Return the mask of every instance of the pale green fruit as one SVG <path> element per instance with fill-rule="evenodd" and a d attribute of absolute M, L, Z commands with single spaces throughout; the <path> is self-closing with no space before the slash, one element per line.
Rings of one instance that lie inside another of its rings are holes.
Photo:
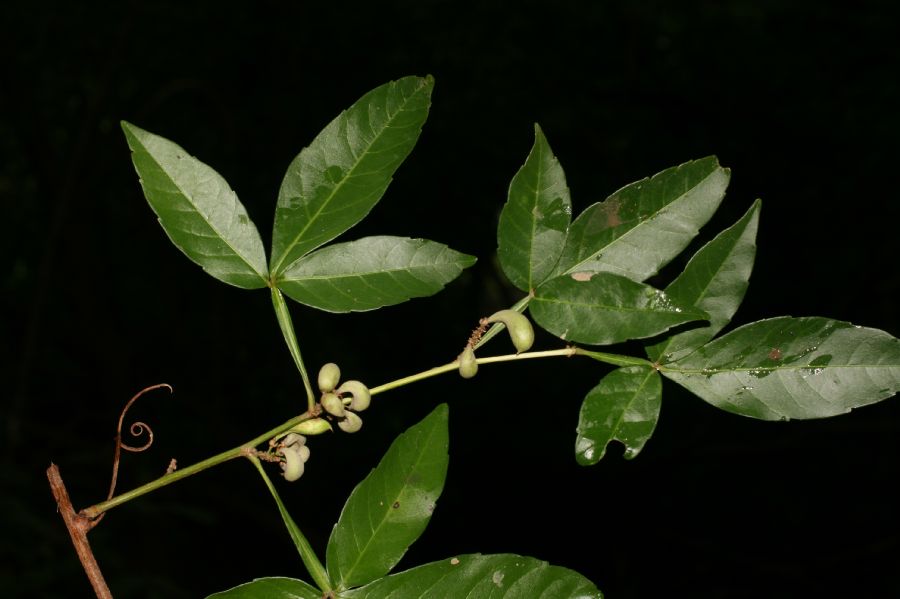
<path fill-rule="evenodd" d="M 340 368 L 334 363 L 326 363 L 319 371 L 317 380 L 319 389 L 322 393 L 332 392 L 340 381 Z"/>
<path fill-rule="evenodd" d="M 306 461 L 303 456 L 302 449 L 306 449 L 306 460 L 309 456 L 309 450 L 304 445 L 298 446 L 292 445 L 283 448 L 282 453 L 284 460 L 281 464 L 285 480 L 292 482 L 300 478 L 304 472 L 305 468 L 304 462 Z"/>
<path fill-rule="evenodd" d="M 345 413 L 343 402 L 335 393 L 327 392 L 321 397 L 321 406 L 330 414 L 340 418 L 344 417 Z"/>
<path fill-rule="evenodd" d="M 466 379 L 474 377 L 478 369 L 478 364 L 475 356 L 474 351 L 471 347 L 467 347 L 457 360 L 459 364 L 458 369 L 461 376 Z"/>
<path fill-rule="evenodd" d="M 347 410 L 345 419 L 338 422 L 338 427 L 345 432 L 352 433 L 359 431 L 362 426 L 362 420 L 356 413 L 348 411 Z"/>
<path fill-rule="evenodd" d="M 534 330 L 528 318 L 516 311 L 511 309 L 506 309 L 497 312 L 487 319 L 488 323 L 502 322 L 506 326 L 513 344 L 518 353 L 526 351 L 533 345 L 534 339 Z"/>
<path fill-rule="evenodd" d="M 326 420 L 322 418 L 314 418 L 300 423 L 291 428 L 290 431 L 304 435 L 312 436 L 321 434 L 333 430 L 330 423 Z"/>
<path fill-rule="evenodd" d="M 363 411 L 370 405 L 371 397 L 369 389 L 362 383 L 356 380 L 344 381 L 336 391 L 338 395 L 349 394 L 352 396 L 349 406 L 353 411 Z"/>

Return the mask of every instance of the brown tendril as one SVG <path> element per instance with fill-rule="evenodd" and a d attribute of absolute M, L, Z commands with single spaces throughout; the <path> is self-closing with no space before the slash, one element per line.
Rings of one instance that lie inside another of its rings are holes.
<path fill-rule="evenodd" d="M 141 452 L 150 448 L 154 440 L 153 432 L 149 425 L 140 421 L 133 422 L 128 429 L 132 437 L 139 437 L 146 433 L 148 437 L 147 443 L 140 446 L 132 446 L 122 442 L 122 430 L 125 417 L 128 411 L 137 399 L 149 392 L 161 388 L 166 388 L 172 394 L 173 388 L 169 385 L 164 383 L 150 386 L 143 389 L 137 393 L 126 403 L 119 417 L 115 442 L 115 449 L 111 481 L 107 501 L 113 498 L 117 481 L 118 472 L 122 449 L 131 452 Z M 105 512 L 92 521 L 91 528 L 99 523 L 104 516 Z"/>

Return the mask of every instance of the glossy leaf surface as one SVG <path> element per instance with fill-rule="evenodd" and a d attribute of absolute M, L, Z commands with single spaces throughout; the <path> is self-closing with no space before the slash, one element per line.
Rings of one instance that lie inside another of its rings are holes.
<path fill-rule="evenodd" d="M 265 287 L 268 273 L 262 241 L 246 210 L 226 181 L 213 169 L 190 155 L 177 144 L 123 121 L 121 125 L 132 154 L 132 158 L 147 200 L 170 239 L 180 250 L 212 276 L 226 283 L 249 289 Z"/>
<path fill-rule="evenodd" d="M 535 124 L 535 141 L 525 163 L 512 179 L 508 193 L 508 199 L 501 212 L 498 229 L 498 259 L 504 272 L 511 282 L 521 290 L 528 292 L 548 277 L 555 267 L 563 248 L 571 218 L 571 203 L 563 169 L 554 155 L 539 126 Z"/>
<path fill-rule="evenodd" d="M 398 437 L 378 465 L 351 493 L 328 542 L 326 568 L 337 589 L 343 589 L 368 583 L 387 574 L 424 530 L 430 518 L 443 487 L 448 461 L 448 407 L 442 403 L 431 414 Z"/>
<path fill-rule="evenodd" d="M 702 347 L 697 351 L 663 369 L 663 374 L 717 407 L 730 412 L 766 420 L 819 418 L 846 413 L 853 408 L 877 402 L 900 392 L 900 341 L 883 331 L 855 326 L 848 323 L 819 317 L 796 318 L 779 317 L 745 325 Z"/>
<path fill-rule="evenodd" d="M 290 164 L 279 191 L 274 224 L 271 268 L 276 279 L 303 255 L 339 235 L 360 221 L 380 199 L 390 182 L 395 171 L 411 151 L 417 140 L 428 114 L 433 78 L 406 77 L 378 87 L 366 94 L 332 121 Z"/>
<path fill-rule="evenodd" d="M 662 384 L 659 374 L 651 367 L 630 366 L 615 370 L 606 375 L 586 396 L 580 411 L 575 450 L 578 463 L 584 465 L 594 464 L 603 458 L 608 444 L 615 439 L 625 445 L 624 458 L 629 459 L 636 457 L 652 434 L 658 420 L 661 403 Z"/>
<path fill-rule="evenodd" d="M 552 279 L 539 286 L 529 305 L 532 316 L 540 326 L 562 339 L 589 344 L 609 344 L 653 336 L 677 325 L 707 318 L 704 312 L 678 303 L 661 291 L 619 275 L 607 272 L 593 273 L 578 272 Z"/>
<path fill-rule="evenodd" d="M 685 356 L 711 339 L 728 324 L 743 300 L 754 264 L 760 204 L 758 199 L 744 216 L 736 223 L 722 232 L 697 252 L 688 263 L 684 270 L 665 290 L 670 297 L 679 302 L 705 311 L 710 317 L 710 325 L 682 332 L 646 349 L 650 358 L 664 363 L 674 361 Z"/>
<path fill-rule="evenodd" d="M 277 286 L 294 300 L 320 309 L 335 312 L 364 311 L 398 303 L 417 297 L 432 295 L 460 274 L 463 269 L 474 264 L 476 258 L 455 251 L 442 244 L 427 240 L 385 236 L 376 236 L 351 242 L 331 245 L 309 254 L 297 261 L 281 277 Z"/>
<path fill-rule="evenodd" d="M 322 592 L 301 580 L 282 577 L 269 577 L 255 580 L 238 586 L 228 590 L 209 595 L 206 599 L 321 599 Z"/>
<path fill-rule="evenodd" d="M 637 281 L 642 281 L 654 274 L 683 250 L 717 209 L 724 195 L 730 176 L 729 171 L 721 167 L 715 157 L 708 157 L 665 170 L 649 178 L 630 184 L 611 195 L 605 201 L 590 206 L 576 218 L 570 227 L 565 247 L 556 272 L 568 274 L 581 271 L 606 271 L 620 274 Z"/>
<path fill-rule="evenodd" d="M 417 567 L 376 581 L 364 587 L 341 593 L 339 597 L 350 599 L 398 599 L 402 598 L 431 599 L 465 598 L 470 599 L 598 599 L 603 596 L 591 582 L 576 572 L 531 558 L 508 554 L 488 555 L 473 554 L 461 556 Z"/>

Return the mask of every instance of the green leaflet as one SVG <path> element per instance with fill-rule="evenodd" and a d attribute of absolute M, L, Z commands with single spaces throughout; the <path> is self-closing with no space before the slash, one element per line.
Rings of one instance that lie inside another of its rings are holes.
<path fill-rule="evenodd" d="M 508 193 L 508 198 L 501 212 L 498 229 L 498 258 L 503 271 L 513 284 L 523 291 L 529 292 L 549 276 L 555 267 L 563 248 L 571 218 L 571 203 L 563 169 L 554 155 L 540 128 L 536 123 L 534 144 L 524 164 L 512 179 Z"/>
<path fill-rule="evenodd" d="M 676 325 L 707 318 L 705 313 L 695 308 L 678 303 L 661 291 L 619 275 L 607 272 L 577 272 L 549 280 L 538 287 L 529 304 L 529 309 L 534 319 L 540 326 L 562 339 L 574 342 L 599 345 L 609 344 L 656 335 Z"/>
<path fill-rule="evenodd" d="M 266 287 L 268 273 L 262 241 L 254 224 L 234 192 L 223 178 L 210 167 L 191 156 L 175 143 L 123 121 L 121 125 L 132 154 L 132 159 L 146 198 L 172 242 L 193 261 L 215 278 L 238 287 L 249 289 Z"/>
<path fill-rule="evenodd" d="M 340 598 L 353 599 L 449 599 L 454 598 L 477 599 L 599 599 L 603 596 L 591 582 L 576 572 L 528 557 L 508 554 L 490 555 L 473 554 L 460 556 L 424 565 L 377 580 L 363 587 L 340 593 Z"/>
<path fill-rule="evenodd" d="M 708 157 L 665 170 L 649 178 L 627 185 L 604 200 L 585 209 L 570 226 L 564 250 L 556 270 L 557 275 L 586 271 L 606 271 L 620 274 L 637 281 L 642 281 L 654 274 L 683 250 L 717 209 L 724 195 L 730 176 L 729 171 L 721 167 L 715 157 Z"/>
<path fill-rule="evenodd" d="M 307 255 L 295 262 L 282 276 L 277 286 L 294 300 L 319 309 L 335 312 L 364 311 L 395 304 L 417 297 L 432 295 L 458 276 L 463 269 L 474 264 L 475 258 L 455 251 L 442 244 L 427 240 L 385 236 L 378 236 L 347 243 L 330 245 Z"/>
<path fill-rule="evenodd" d="M 332 121 L 290 164 L 279 191 L 274 223 L 271 268 L 276 280 L 297 260 L 310 251 L 336 237 L 360 221 L 380 199 L 391 181 L 393 174 L 415 145 L 429 110 L 433 79 L 429 77 L 406 77 L 380 86 L 370 91 Z"/>
<path fill-rule="evenodd" d="M 680 303 L 693 306 L 709 314 L 710 325 L 681 332 L 645 349 L 653 361 L 670 362 L 683 357 L 711 339 L 728 324 L 740 305 L 747 289 L 755 258 L 756 238 L 761 203 L 758 199 L 740 220 L 722 232 L 698 251 L 690 260 L 684 270 L 665 290 L 668 295 Z"/>
<path fill-rule="evenodd" d="M 900 341 L 885 332 L 825 318 L 813 317 L 800 318 L 778 317 L 745 325 L 704 346 L 682 359 L 661 368 L 662 374 L 688 389 L 706 401 L 726 411 L 765 420 L 821 418 L 846 413 L 853 408 L 877 402 L 900 391 Z"/>
<path fill-rule="evenodd" d="M 398 437 L 377 466 L 351 493 L 328 542 L 326 566 L 329 575 L 338 590 L 366 584 L 387 574 L 425 529 L 443 487 L 448 461 L 447 405 L 442 403 L 431 414 Z"/>
<path fill-rule="evenodd" d="M 652 434 L 658 420 L 661 403 L 662 385 L 658 374 L 652 367 L 631 366 L 616 369 L 605 376 L 586 396 L 580 411 L 575 450 L 578 463 L 582 465 L 596 464 L 605 454 L 607 445 L 615 439 L 625 444 L 625 459 L 636 457 Z"/>
<path fill-rule="evenodd" d="M 300 580 L 281 577 L 269 577 L 255 580 L 238 586 L 228 590 L 209 595 L 206 599 L 321 599 L 322 595 L 321 591 Z"/>

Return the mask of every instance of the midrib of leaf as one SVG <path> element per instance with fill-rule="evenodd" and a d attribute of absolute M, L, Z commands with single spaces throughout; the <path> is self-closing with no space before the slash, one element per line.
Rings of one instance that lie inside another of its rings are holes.
<path fill-rule="evenodd" d="M 602 304 L 590 304 L 579 302 L 565 301 L 557 299 L 553 299 L 537 297 L 538 298 L 532 298 L 539 302 L 554 303 L 569 306 L 574 306 L 590 308 L 599 308 L 612 311 L 625 312 L 648 312 L 664 314 L 680 314 L 689 315 L 696 312 L 683 309 L 679 312 L 664 310 L 656 310 L 649 308 L 613 306 Z"/>
<path fill-rule="evenodd" d="M 678 368 L 671 365 L 658 365 L 660 372 L 672 372 L 680 374 L 697 374 L 710 375 L 726 373 L 751 372 L 765 372 L 769 373 L 780 371 L 814 370 L 819 369 L 823 371 L 844 369 L 851 368 L 879 368 L 891 367 L 891 365 L 879 364 L 855 364 L 843 364 L 819 366 L 813 365 L 795 365 L 769 366 L 754 366 L 730 368 L 719 367 L 715 368 Z"/>
<path fill-rule="evenodd" d="M 400 114 L 406 110 L 406 106 L 421 92 L 423 86 L 421 84 L 418 89 L 406 99 L 399 108 L 389 119 L 368 145 L 368 148 L 359 155 L 353 165 L 348 171 L 346 176 L 339 182 L 335 186 L 327 198 L 298 234 L 293 239 L 283 252 L 277 264 L 272 267 L 272 272 L 280 272 L 281 265 L 309 228 L 319 217 L 322 212 L 330 203 L 336 194 L 344 185 L 347 181 L 356 176 L 356 169 L 365 157 L 379 152 L 371 152 L 370 150 Z M 307 254 L 303 254 L 285 267 L 285 271 Z M 346 143 L 350 146 L 345 129 L 343 137 Z"/>
<path fill-rule="evenodd" d="M 614 438 L 619 428 L 627 410 L 630 407 L 654 374 L 654 371 L 651 369 L 647 371 L 645 376 L 638 388 L 633 392 L 631 400 L 627 403 L 626 408 L 620 411 L 620 414 L 616 421 L 615 425 L 612 430 Z"/>
<path fill-rule="evenodd" d="M 542 176 L 543 145 L 538 145 L 538 159 L 537 180 L 533 190 L 533 205 L 531 211 L 531 231 L 528 256 L 528 286 L 529 290 L 534 288 L 533 272 L 534 258 L 534 248 L 535 234 L 537 227 L 537 219 L 533 211 L 538 207 Z"/>
<path fill-rule="evenodd" d="M 365 545 L 360 545 L 358 536 L 354 533 L 354 538 L 357 548 L 363 548 L 357 554 L 357 558 L 353 562 L 349 569 L 342 572 L 341 581 L 347 580 L 358 566 L 363 556 L 368 550 L 372 542 L 372 539 L 376 538 L 377 534 L 387 521 L 389 512 L 385 512 L 377 526 L 373 528 L 368 541 Z M 407 470 L 412 471 L 418 467 L 426 452 L 422 451 L 412 465 L 413 466 Z M 434 426 L 431 431 L 421 444 L 422 446 L 426 446 L 438 428 Z M 394 501 L 385 504 L 390 505 L 398 500 L 399 496 L 406 487 L 405 482 L 402 486 L 399 494 L 393 497 Z M 367 508 L 367 517 L 371 514 Z"/>
<path fill-rule="evenodd" d="M 195 210 L 199 214 L 203 217 L 204 222 L 216 233 L 217 238 L 224 242 L 234 254 L 240 258 L 244 263 L 264 281 L 266 277 L 244 258 L 244 257 L 206 217 L 198 206 L 173 177 L 169 175 L 164 167 L 155 158 L 148 150 L 146 145 L 142 141 L 138 140 L 144 149 L 144 153 L 156 164 L 158 169 L 166 175 L 179 192 Z M 235 193 L 226 180 L 225 184 L 230 192 Z M 231 216 L 233 217 L 236 206 L 232 204 L 232 212 Z M 248 224 L 252 223 L 251 222 L 248 214 Z M 138 138 L 132 134 L 135 139 Z"/>
<path fill-rule="evenodd" d="M 379 270 L 369 270 L 360 272 L 331 275 L 326 274 L 320 275 L 305 276 L 294 278 L 283 278 L 282 280 L 288 282 L 294 282 L 320 280 L 330 280 L 354 278 L 361 278 L 372 275 L 383 274 L 392 275 L 399 272 L 406 272 L 420 270 L 427 270 L 439 266 L 451 266 L 455 264 L 454 262 L 442 262 L 436 263 L 406 267 L 390 268 Z"/>
<path fill-rule="evenodd" d="M 627 239 L 629 235 L 634 233 L 654 217 L 658 216 L 661 211 L 684 199 L 690 192 L 703 184 L 720 170 L 721 166 L 717 165 L 711 172 L 692 187 L 686 190 L 675 199 L 661 206 L 645 219 L 619 236 L 611 240 L 608 244 L 593 251 L 584 259 L 580 262 L 566 270 L 561 274 L 571 274 L 586 264 L 596 259 L 597 254 L 603 250 L 614 244 Z"/>

